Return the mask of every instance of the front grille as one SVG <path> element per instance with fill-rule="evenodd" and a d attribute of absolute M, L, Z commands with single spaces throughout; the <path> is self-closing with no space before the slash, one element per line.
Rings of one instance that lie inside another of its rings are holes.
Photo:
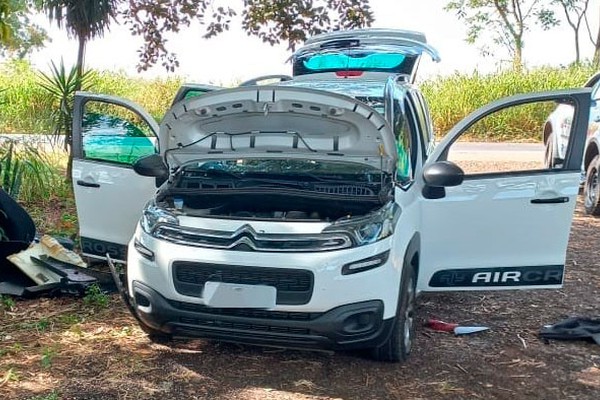
<path fill-rule="evenodd" d="M 153 234 L 156 238 L 183 245 L 227 250 L 273 252 L 303 252 L 330 251 L 348 248 L 352 246 L 352 242 L 348 235 L 341 233 L 295 234 L 267 234 L 255 232 L 250 226 L 246 225 L 234 232 L 220 231 L 164 225 L 160 225 L 155 230 Z"/>
<path fill-rule="evenodd" d="M 171 301 L 169 303 L 178 310 L 226 316 L 271 320 L 286 321 L 308 321 L 313 320 L 321 316 L 323 313 L 292 312 L 263 310 L 259 309 L 233 308 L 216 308 L 210 307 L 200 304 Z"/>
<path fill-rule="evenodd" d="M 173 275 L 175 288 L 180 294 L 201 298 L 204 284 L 208 281 L 255 285 L 266 285 L 275 287 L 277 291 L 276 304 L 285 305 L 299 305 L 308 303 L 312 295 L 314 277 L 312 271 L 304 270 L 242 266 L 235 266 L 179 261 L 175 261 L 173 265 Z"/>
<path fill-rule="evenodd" d="M 277 333 L 304 335 L 310 335 L 310 330 L 305 328 L 301 328 L 281 326 L 275 326 L 266 324 L 262 324 L 226 321 L 206 318 L 193 318 L 181 317 L 179 320 L 180 323 L 210 328 L 214 328 L 232 330 L 238 330 L 262 332 Z"/>

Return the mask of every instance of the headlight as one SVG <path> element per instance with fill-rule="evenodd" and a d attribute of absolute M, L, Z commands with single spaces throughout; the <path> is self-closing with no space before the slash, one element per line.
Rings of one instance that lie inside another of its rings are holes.
<path fill-rule="evenodd" d="M 152 234 L 155 228 L 159 225 L 165 224 L 172 225 L 179 225 L 179 221 L 177 217 L 173 214 L 161 208 L 156 206 L 154 203 L 150 203 L 143 211 L 142 217 L 140 222 L 143 229 L 146 233 Z"/>
<path fill-rule="evenodd" d="M 399 207 L 394 203 L 389 203 L 381 209 L 374 213 L 368 215 L 364 217 L 336 222 L 325 229 L 324 232 L 343 232 L 349 234 L 353 239 L 355 246 L 361 246 L 371 244 L 388 237 L 393 234 L 395 225 L 400 214 Z"/>

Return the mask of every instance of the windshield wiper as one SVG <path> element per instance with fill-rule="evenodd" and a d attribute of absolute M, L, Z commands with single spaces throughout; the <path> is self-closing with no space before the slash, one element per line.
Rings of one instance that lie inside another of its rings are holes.
<path fill-rule="evenodd" d="M 269 178 L 244 178 L 239 182 L 234 185 L 239 188 L 242 187 L 258 186 L 259 187 L 289 187 L 304 190 L 309 190 L 312 186 L 309 182 L 293 180 L 267 179 Z"/>

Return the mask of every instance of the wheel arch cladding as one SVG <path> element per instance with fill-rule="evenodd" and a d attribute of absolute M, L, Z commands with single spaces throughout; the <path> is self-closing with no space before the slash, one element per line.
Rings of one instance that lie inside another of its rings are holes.
<path fill-rule="evenodd" d="M 595 156 L 599 154 L 598 145 L 597 141 L 596 140 L 592 140 L 588 145 L 585 152 L 584 161 L 584 169 L 586 172 L 589 166 L 589 165 L 594 158 Z"/>
<path fill-rule="evenodd" d="M 552 127 L 551 123 L 547 121 L 544 126 L 543 135 L 543 140 L 544 144 L 547 144 L 548 139 L 550 135 L 552 132 Z"/>
<path fill-rule="evenodd" d="M 415 281 L 418 281 L 419 275 L 419 269 L 420 265 L 419 261 L 420 251 L 420 233 L 416 232 L 411 239 L 406 249 L 404 257 L 404 265 L 410 265 L 413 267 L 415 274 Z"/>

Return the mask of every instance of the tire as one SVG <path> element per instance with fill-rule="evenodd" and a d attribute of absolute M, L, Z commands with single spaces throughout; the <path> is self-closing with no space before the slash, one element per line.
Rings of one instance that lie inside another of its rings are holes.
<path fill-rule="evenodd" d="M 584 207 L 586 214 L 597 216 L 600 216 L 600 177 L 599 173 L 600 169 L 600 156 L 596 155 L 588 166 L 586 173 L 586 177 L 584 185 Z"/>
<path fill-rule="evenodd" d="M 167 344 L 173 340 L 172 335 L 161 332 L 149 327 L 140 321 L 138 321 L 139 325 L 143 332 L 145 332 L 148 338 L 152 343 L 159 344 Z"/>
<path fill-rule="evenodd" d="M 405 263 L 402 273 L 402 279 L 397 311 L 392 332 L 390 336 L 382 345 L 372 349 L 372 357 L 378 361 L 393 362 L 402 362 L 406 361 L 411 351 L 415 337 L 415 322 L 414 317 L 416 306 L 416 276 L 414 267 L 412 265 Z"/>
<path fill-rule="evenodd" d="M 168 335 L 160 333 L 159 334 L 155 333 L 156 334 L 147 334 L 148 339 L 154 344 L 167 345 L 171 343 L 173 339 L 170 335 Z"/>

